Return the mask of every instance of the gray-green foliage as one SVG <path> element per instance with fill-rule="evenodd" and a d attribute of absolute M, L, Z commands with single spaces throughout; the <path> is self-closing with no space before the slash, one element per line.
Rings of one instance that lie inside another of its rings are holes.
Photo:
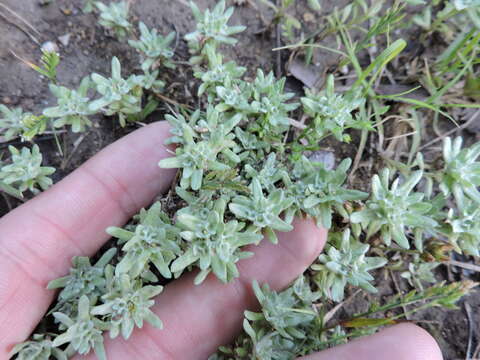
<path fill-rule="evenodd" d="M 329 229 L 332 224 L 332 213 L 336 211 L 346 217 L 348 216 L 343 208 L 343 204 L 347 201 L 363 200 L 369 195 L 357 190 L 348 189 L 343 186 L 347 176 L 347 172 L 351 164 L 351 159 L 344 159 L 334 171 L 326 170 L 322 163 L 317 163 L 310 160 L 303 156 L 295 165 L 292 172 L 293 183 L 288 189 L 298 208 L 308 214 L 317 219 L 317 223 Z"/>
<path fill-rule="evenodd" d="M 361 106 L 366 100 L 357 94 L 349 92 L 345 95 L 341 95 L 334 92 L 334 80 L 332 75 L 327 80 L 326 90 L 317 94 L 311 91 L 306 90 L 306 96 L 301 99 L 305 113 L 313 118 L 311 123 L 304 136 L 320 139 L 328 135 L 333 135 L 337 140 L 349 142 L 351 137 L 343 132 L 347 129 L 360 127 L 359 121 L 351 113 Z"/>
<path fill-rule="evenodd" d="M 237 163 L 240 161 L 237 156 L 232 150 L 235 144 L 233 141 L 234 135 L 231 130 L 240 122 L 241 118 L 239 115 L 231 116 L 218 112 L 214 107 L 209 107 L 206 114 L 203 115 L 198 111 L 194 113 L 188 122 L 180 115 L 176 117 L 172 116 L 166 118 L 173 126 L 172 132 L 175 136 L 169 141 L 178 142 L 184 146 L 177 147 L 175 157 L 165 159 L 160 161 L 159 165 L 164 168 L 183 168 L 180 186 L 186 189 L 190 188 L 196 191 L 200 189 L 205 172 L 211 170 L 224 171 L 229 169 L 229 162 Z"/>
<path fill-rule="evenodd" d="M 445 195 L 453 194 L 459 207 L 463 209 L 466 197 L 480 204 L 480 193 L 477 188 L 480 186 L 480 162 L 477 160 L 480 155 L 480 142 L 470 147 L 462 149 L 463 138 L 457 137 L 453 142 L 451 138 L 447 137 L 444 141 L 443 152 L 443 156 L 445 164 L 439 175 L 441 179 L 440 188 Z"/>
<path fill-rule="evenodd" d="M 242 195 L 233 198 L 229 206 L 230 211 L 239 218 L 248 220 L 258 227 L 264 229 L 269 239 L 276 244 L 278 240 L 275 231 L 291 231 L 294 227 L 280 217 L 281 213 L 290 207 L 293 202 L 293 198 L 287 197 L 283 189 L 276 189 L 272 191 L 267 195 L 264 195 L 260 181 L 255 177 L 250 184 L 251 197 Z"/>
<path fill-rule="evenodd" d="M 343 94 L 335 93 L 333 77 L 329 77 L 325 90 L 319 93 L 307 92 L 300 104 L 294 101 L 295 94 L 285 91 L 285 80 L 258 69 L 253 79 L 242 77 L 247 70 L 232 61 L 226 62 L 219 52 L 219 44 L 235 44 L 233 35 L 243 30 L 243 26 L 228 26 L 234 8 L 225 10 L 225 1 L 220 1 L 214 9 L 202 12 L 192 3 L 197 29 L 186 36 L 191 51 L 194 76 L 201 81 L 198 92 L 203 108 L 192 110 L 179 106 L 174 114 L 166 116 L 172 134 L 165 144 L 175 145 L 174 155 L 159 162 L 161 168 L 178 168 L 177 182 L 166 198 L 141 211 L 124 228 L 110 227 L 106 231 L 118 240 L 121 251 L 109 250 L 94 264 L 86 257 L 75 257 L 70 275 L 50 282 L 49 289 L 62 288 L 53 311 L 60 332 L 18 346 L 24 353 L 53 354 L 58 345 L 85 354 L 94 349 L 101 360 L 105 358 L 102 333 L 108 332 L 113 339 L 120 335 L 128 339 L 136 327 L 142 327 L 145 321 L 160 329 L 163 323 L 154 313 L 154 297 L 162 292 L 159 278 L 176 278 L 186 271 L 199 270 L 194 282 L 198 285 L 210 275 L 226 283 L 239 276 L 238 261 L 254 255 L 249 249 L 267 238 L 276 244 L 278 231 L 291 231 L 294 216 L 313 218 L 320 227 L 333 228 L 325 252 L 309 270 L 310 278 L 299 278 L 292 286 L 280 293 L 254 283 L 254 292 L 261 305 L 260 312 L 245 312 L 244 332 L 231 347 L 225 347 L 210 359 L 232 359 L 289 360 L 338 344 L 389 323 L 390 319 L 364 319 L 379 309 L 388 310 L 435 296 L 434 305 L 452 305 L 462 291 L 437 287 L 420 297 L 415 291 L 392 304 L 372 306 L 368 313 L 355 315 L 351 321 L 330 324 L 329 303 L 343 300 L 346 284 L 376 292 L 371 271 L 385 265 L 390 254 L 399 249 L 390 247 L 392 239 L 402 248 L 409 248 L 411 239 L 415 240 L 414 261 L 406 270 L 413 286 L 422 287 L 422 281 L 431 281 L 436 262 L 426 263 L 422 261 L 423 241 L 432 235 L 442 235 L 460 251 L 478 256 L 480 224 L 476 188 L 479 184 L 477 170 L 478 146 L 461 150 L 461 140 L 445 144 L 445 167 L 437 171 L 419 161 L 400 167 L 403 176 L 391 182 L 389 169 L 373 177 L 371 197 L 367 193 L 347 188 L 351 159 L 344 159 L 332 170 L 315 161 L 311 151 L 323 148 L 325 138 L 349 142 L 348 129 L 362 130 L 362 137 L 374 130 L 370 118 L 379 119 L 387 107 L 368 108 L 360 90 L 370 73 L 381 69 L 386 64 L 377 60 L 362 74 L 353 89 Z M 119 116 L 123 127 L 127 121 L 138 121 L 158 105 L 151 99 L 142 109 L 142 96 L 149 90 L 156 93 L 163 87 L 158 66 L 173 67 L 171 44 L 175 34 L 164 37 L 140 23 L 140 38 L 129 43 L 141 53 L 143 74 L 122 78 L 119 59 L 113 57 L 111 79 L 93 73 L 91 87 L 101 96 L 90 102 L 87 95 L 88 86 L 85 79 L 78 91 L 52 85 L 59 106 L 46 109 L 43 117 L 3 111 L 8 122 L 26 127 L 12 132 L 26 137 L 45 131 L 50 117 L 57 118 L 53 126 L 69 125 L 80 131 L 90 124 L 88 116 L 97 112 Z M 126 3 L 112 3 L 109 8 L 97 3 L 103 24 L 121 37 L 131 32 Z M 452 193 L 459 209 L 444 211 Z M 432 198 L 432 183 L 441 183 L 442 194 Z M 387 246 L 377 245 L 373 236 L 379 232 Z M 292 22 L 283 26 L 286 35 L 291 36 Z M 293 1 L 286 0 L 279 5 L 285 10 Z M 371 245 L 380 254 L 385 257 L 371 256 Z M 411 171 L 415 165 L 423 170 Z"/>
<path fill-rule="evenodd" d="M 465 200 L 461 209 L 456 210 L 450 209 L 448 213 L 447 222 L 450 226 L 446 233 L 449 237 L 449 240 L 459 252 L 462 250 L 468 254 L 476 256 L 480 256 L 480 208 L 477 202 L 469 200 Z"/>
<path fill-rule="evenodd" d="M 392 239 L 403 248 L 407 249 L 411 246 L 405 233 L 415 233 L 415 244 L 417 248 L 422 249 L 422 230 L 430 229 L 433 230 L 439 224 L 430 215 L 430 211 L 433 207 L 432 202 L 424 201 L 425 194 L 418 192 L 414 192 L 414 189 L 421 179 L 423 174 L 421 170 L 415 171 L 407 178 L 403 180 L 398 176 L 390 185 L 390 170 L 386 167 L 379 176 L 375 175 L 372 180 L 372 191 L 370 199 L 365 203 L 365 208 L 352 214 L 350 219 L 354 223 L 361 223 L 363 228 L 367 230 L 367 238 L 380 231 L 382 238 L 386 245 L 390 246 Z"/>
<path fill-rule="evenodd" d="M 468 9 L 466 8 L 480 7 L 480 1 L 478 0 L 454 0 L 452 1 L 456 9 L 461 10 Z"/>
<path fill-rule="evenodd" d="M 262 239 L 262 235 L 257 233 L 251 229 L 245 229 L 245 224 L 236 220 L 225 222 L 224 217 L 226 206 L 225 200 L 217 199 L 209 213 L 201 212 L 197 213 L 187 208 L 183 209 L 177 213 L 177 226 L 182 230 L 180 235 L 184 241 L 182 245 L 184 253 L 174 261 L 171 267 L 173 272 L 180 273 L 190 265 L 197 265 L 201 270 L 195 279 L 195 283 L 201 283 L 211 271 L 222 281 L 227 282 L 239 275 L 236 263 L 240 260 L 254 254 L 241 250 L 245 245 L 257 243 Z"/>
<path fill-rule="evenodd" d="M 340 326 L 330 330 L 323 330 L 322 314 L 316 311 L 314 304 L 320 298 L 320 294 L 311 290 L 310 285 L 304 277 L 300 277 L 287 289 L 281 292 L 272 291 L 266 283 L 261 288 L 257 282 L 253 282 L 253 290 L 261 306 L 261 312 L 245 311 L 245 318 L 243 324 L 245 334 L 242 334 L 230 347 L 221 347 L 217 353 L 211 356 L 208 360 L 247 359 L 270 360 L 292 360 L 300 356 L 324 349 L 326 345 L 325 341 L 327 337 L 334 338 L 341 338 L 334 343 L 339 344 L 345 342 L 344 333 Z"/>
<path fill-rule="evenodd" d="M 95 112 L 102 111 L 106 116 L 119 115 L 120 125 L 125 126 L 129 115 L 137 114 L 142 111 L 141 103 L 143 91 L 142 86 L 143 77 L 136 75 L 131 75 L 126 79 L 122 78 L 120 61 L 116 57 L 112 57 L 111 78 L 106 78 L 96 73 L 91 75 L 96 90 L 102 97 L 93 101 L 89 105 L 89 110 Z"/>
<path fill-rule="evenodd" d="M 23 122 L 25 118 L 31 115 L 30 113 L 25 113 L 22 108 L 19 107 L 11 109 L 4 105 L 0 105 L 0 112 L 1 116 L 0 121 L 0 133 L 4 138 L 7 141 L 11 140 L 18 136 L 22 135 L 25 130 L 25 126 Z"/>
<path fill-rule="evenodd" d="M 53 345 L 52 341 L 48 335 L 35 334 L 32 338 L 32 341 L 28 341 L 17 345 L 13 348 L 10 354 L 12 356 L 16 355 L 16 360 L 48 360 L 52 359 L 61 360 L 67 360 L 67 356 L 64 351 L 54 346 Z"/>
<path fill-rule="evenodd" d="M 92 125 L 92 123 L 88 116 L 94 113 L 89 107 L 89 98 L 87 93 L 91 86 L 91 82 L 90 77 L 85 77 L 81 82 L 78 90 L 72 90 L 60 85 L 50 84 L 50 90 L 57 99 L 57 106 L 44 109 L 43 115 L 49 118 L 56 119 L 52 122 L 54 127 L 62 127 L 66 125 L 70 125 L 73 132 L 83 132 L 88 127 Z"/>
<path fill-rule="evenodd" d="M 102 297 L 103 304 L 94 307 L 90 310 L 92 315 L 102 316 L 103 321 L 108 322 L 110 338 L 116 338 L 120 333 L 124 339 L 128 339 L 131 335 L 135 327 L 142 328 L 145 320 L 153 326 L 160 329 L 163 327 L 161 320 L 150 309 L 155 303 L 152 298 L 160 294 L 163 289 L 163 286 L 143 286 L 142 281 L 138 279 L 133 280 L 126 274 L 122 274 L 117 277 L 110 276 L 108 280 L 108 290 Z"/>
<path fill-rule="evenodd" d="M 415 287 L 423 290 L 423 283 L 435 283 L 436 281 L 435 276 L 433 270 L 441 264 L 437 262 L 423 262 L 418 257 L 411 261 L 408 265 L 407 271 L 402 272 L 401 275 L 402 277 L 407 279 L 410 284 Z"/>
<path fill-rule="evenodd" d="M 225 0 L 220 0 L 213 10 L 207 9 L 202 12 L 192 0 L 190 4 L 197 26 L 196 30 L 186 35 L 185 38 L 188 42 L 189 47 L 192 54 L 197 54 L 202 52 L 203 48 L 207 45 L 211 45 L 216 46 L 221 43 L 233 45 L 238 41 L 232 36 L 245 30 L 246 26 L 230 26 L 227 24 L 234 11 L 233 6 L 225 10 L 226 6 Z M 203 56 L 195 56 L 190 59 L 194 63 L 198 63 L 202 60 Z"/>
<path fill-rule="evenodd" d="M 127 1 L 111 2 L 107 5 L 99 1 L 97 1 L 94 3 L 100 12 L 99 17 L 99 24 L 111 31 L 120 39 L 126 38 L 128 34 L 132 31 L 132 26 L 128 19 L 129 7 L 129 2 Z"/>
<path fill-rule="evenodd" d="M 351 236 L 349 228 L 342 233 L 331 233 L 324 253 L 318 257 L 318 262 L 310 267 L 315 271 L 314 280 L 324 296 L 337 302 L 341 301 L 344 296 L 344 290 L 347 284 L 360 287 L 374 294 L 377 290 L 371 283 L 374 279 L 370 272 L 372 270 L 383 266 L 387 263 L 387 259 L 380 257 L 370 257 L 366 255 L 370 246 L 359 241 Z"/>
<path fill-rule="evenodd" d="M 151 69 L 155 69 L 161 66 L 173 69 L 175 66 L 170 59 L 173 57 L 173 51 L 171 48 L 171 44 L 176 35 L 173 31 L 165 37 L 159 34 L 156 29 L 149 30 L 147 26 L 142 22 L 140 22 L 139 27 L 141 35 L 139 40 L 129 40 L 129 45 L 138 50 L 141 54 L 142 58 L 142 62 L 141 66 L 143 71 L 148 71 Z"/>
<path fill-rule="evenodd" d="M 41 190 L 46 190 L 52 183 L 50 176 L 55 172 L 55 168 L 42 166 L 42 155 L 38 146 L 34 145 L 31 149 L 24 147 L 19 150 L 13 146 L 9 146 L 11 157 L 10 162 L 1 164 L 0 171 L 0 186 L 15 189 L 18 193 L 23 194 L 27 189 L 36 194 Z"/>
<path fill-rule="evenodd" d="M 157 202 L 147 210 L 142 209 L 137 217 L 138 223 L 130 229 L 125 229 L 114 227 L 107 228 L 107 232 L 111 235 L 119 239 L 121 244 L 124 244 L 122 248 L 124 255 L 116 267 L 116 274 L 128 274 L 133 278 L 140 276 L 151 262 L 164 278 L 171 278 L 171 273 L 169 267 L 170 263 L 180 254 L 181 250 L 179 246 L 179 229 L 171 224 L 169 218 L 161 209 L 161 205 Z"/>
<path fill-rule="evenodd" d="M 65 309 L 72 312 L 67 314 L 71 317 L 76 306 L 76 301 L 83 296 L 88 296 L 92 303 L 95 303 L 97 298 L 105 293 L 106 285 L 105 272 L 107 264 L 112 260 L 117 250 L 113 248 L 103 254 L 101 258 L 93 265 L 88 257 L 83 257 L 79 256 L 72 259 L 72 265 L 69 275 L 54 280 L 49 283 L 47 289 L 62 289 L 58 296 L 58 307 Z"/>
<path fill-rule="evenodd" d="M 269 286 L 265 284 L 261 289 L 257 282 L 253 282 L 253 290 L 262 308 L 262 312 L 258 313 L 247 311 L 245 313 L 246 319 L 255 322 L 268 322 L 271 327 L 283 337 L 287 339 L 304 338 L 306 334 L 301 330 L 299 330 L 298 325 L 308 323 L 312 321 L 316 314 L 311 308 L 311 304 L 319 298 L 320 294 L 312 293 L 308 284 L 303 278 L 300 278 L 295 285 L 282 292 L 278 293 L 270 290 Z M 307 291 L 308 296 L 304 296 Z"/>
<path fill-rule="evenodd" d="M 84 0 L 84 5 L 82 9 L 83 12 L 86 13 L 90 13 L 94 11 L 95 7 L 95 0 Z"/>
<path fill-rule="evenodd" d="M 241 77 L 245 73 L 246 69 L 237 65 L 234 61 L 224 62 L 222 54 L 216 51 L 216 48 L 210 45 L 205 45 L 205 52 L 209 66 L 205 69 L 199 68 L 194 74 L 194 76 L 202 81 L 198 91 L 198 96 L 208 93 L 210 98 L 214 98 L 216 94 L 216 87 L 225 84 L 230 84 Z"/>
<path fill-rule="evenodd" d="M 66 328 L 65 332 L 57 336 L 53 342 L 53 346 L 57 347 L 62 345 L 68 343 L 70 347 L 82 355 L 88 354 L 93 349 L 99 360 L 106 360 L 106 355 L 103 342 L 102 330 L 106 328 L 105 323 L 94 317 L 90 314 L 91 306 L 89 298 L 84 294 L 78 301 L 78 313 L 76 317 L 72 318 L 64 313 L 58 312 L 53 313 L 55 319 L 61 323 Z"/>

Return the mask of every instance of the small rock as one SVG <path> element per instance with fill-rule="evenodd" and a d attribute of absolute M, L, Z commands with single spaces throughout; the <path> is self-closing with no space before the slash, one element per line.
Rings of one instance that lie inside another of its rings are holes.
<path fill-rule="evenodd" d="M 10 104 L 12 103 L 12 99 L 10 97 L 6 96 L 2 98 L 2 103 L 5 104 Z"/>
<path fill-rule="evenodd" d="M 311 153 L 308 157 L 312 162 L 318 162 L 323 164 L 326 170 L 333 170 L 333 169 L 335 165 L 335 157 L 334 153 L 330 151 L 319 150 Z"/>
<path fill-rule="evenodd" d="M 69 43 L 71 36 L 71 35 L 72 34 L 68 33 L 62 36 L 58 37 L 58 39 L 63 46 L 67 47 Z"/>
<path fill-rule="evenodd" d="M 58 53 L 59 51 L 58 45 L 54 42 L 52 41 L 48 41 L 44 43 L 43 43 L 41 47 L 42 51 L 50 52 L 54 52 Z"/>
<path fill-rule="evenodd" d="M 314 88 L 320 81 L 323 77 L 323 68 L 310 65 L 306 65 L 303 61 L 295 60 L 289 63 L 288 71 L 291 75 L 300 81 L 306 86 L 310 88 Z"/>

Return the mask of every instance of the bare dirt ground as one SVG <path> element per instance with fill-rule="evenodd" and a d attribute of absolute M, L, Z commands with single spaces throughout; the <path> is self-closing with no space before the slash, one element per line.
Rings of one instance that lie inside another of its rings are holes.
<path fill-rule="evenodd" d="M 53 101 L 46 81 L 17 58 L 38 62 L 41 45 L 49 40 L 58 44 L 61 57 L 58 76 L 61 85 L 76 87 L 83 77 L 93 72 L 109 75 L 111 56 L 119 56 L 125 74 L 137 71 L 138 61 L 137 55 L 127 44 L 123 44 L 108 35 L 98 26 L 94 15 L 81 13 L 82 0 L 58 0 L 47 6 L 40 6 L 38 0 L 0 0 L 0 103 L 10 107 L 21 106 L 25 110 L 38 113 Z M 175 59 L 178 63 L 177 70 L 164 72 L 161 77 L 167 84 L 165 95 L 168 99 L 193 106 L 197 103 L 196 95 L 196 84 L 189 67 L 185 64 L 189 55 L 182 36 L 193 29 L 193 18 L 185 1 L 159 0 L 136 0 L 131 4 L 134 17 L 158 29 L 163 35 L 175 30 L 178 35 L 175 47 Z M 273 30 L 265 27 L 272 15 L 266 8 L 244 1 L 244 6 L 238 6 L 231 23 L 247 25 L 247 31 L 239 35 L 239 44 L 226 52 L 228 56 L 249 69 L 249 74 L 253 74 L 256 68 L 267 70 L 279 68 L 283 71 L 288 58 L 288 52 L 282 52 L 279 64 L 275 53 L 270 50 L 278 45 Z M 46 164 L 57 167 L 54 181 L 59 180 L 101 149 L 132 130 L 139 125 L 121 128 L 115 119 L 97 118 L 94 127 L 84 134 L 61 134 L 61 142 L 64 148 L 64 156 L 60 155 L 52 135 L 40 136 L 37 141 L 44 154 Z M 473 340 L 480 339 L 480 292 L 476 291 L 459 304 L 460 310 L 433 309 L 415 316 L 438 339 L 446 360 L 464 359 L 469 337 L 469 326 L 474 327 Z M 383 273 L 379 273 L 377 279 L 382 295 L 389 296 L 401 290 L 408 290 L 408 285 L 398 277 L 395 282 Z M 295 10 L 297 18 L 303 22 L 304 31 L 314 31 L 319 25 L 299 0 Z M 449 271 L 443 265 L 438 272 L 438 279 L 459 280 L 466 277 L 476 280 L 474 275 Z M 366 306 L 368 299 L 358 295 L 354 301 L 345 307 L 344 311 L 358 311 Z M 324 53 L 316 53 L 317 70 L 320 74 L 328 68 L 330 58 Z M 19 204 L 16 200 L 0 197 L 0 216 Z M 337 159 L 356 153 L 354 140 L 351 145 L 337 150 Z M 407 34 L 406 38 L 411 44 L 408 50 L 412 56 L 417 56 L 419 49 L 415 36 Z M 150 116 L 149 121 L 161 120 L 163 113 L 168 112 L 168 103 L 162 103 L 158 111 Z M 368 187 L 370 175 L 359 171 L 354 183 Z M 286 86 L 301 93 L 301 83 L 290 77 Z M 214 4 L 214 0 L 200 0 L 196 2 L 201 9 Z M 472 318 L 469 323 L 463 302 L 468 303 L 472 309 Z M 324 5 L 324 12 L 333 9 L 333 2 Z M 1 152 L 6 149 L 8 143 L 0 143 Z M 13 13 L 5 9 L 2 4 L 7 6 Z M 65 35 L 69 35 L 68 44 L 65 40 Z M 341 2 L 334 2 L 339 7 Z"/>

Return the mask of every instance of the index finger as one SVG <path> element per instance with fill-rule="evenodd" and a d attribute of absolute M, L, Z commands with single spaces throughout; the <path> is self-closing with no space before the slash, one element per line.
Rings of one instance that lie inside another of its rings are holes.
<path fill-rule="evenodd" d="M 167 149 L 163 144 L 168 134 L 168 123 L 160 122 L 141 128 L 109 146 L 53 187 L 0 219 L 0 304 L 0 358 L 6 357 L 12 346 L 28 337 L 49 306 L 54 293 L 45 289 L 50 280 L 65 275 L 70 266 L 71 257 L 77 255 L 93 255 L 109 237 L 105 232 L 107 226 L 121 226 L 141 208 L 148 205 L 158 193 L 167 189 L 176 171 L 160 169 L 157 164 L 163 158 L 169 156 Z"/>

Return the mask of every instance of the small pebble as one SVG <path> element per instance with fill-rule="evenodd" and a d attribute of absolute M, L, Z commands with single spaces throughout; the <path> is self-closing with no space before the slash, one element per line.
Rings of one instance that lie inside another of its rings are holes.
<path fill-rule="evenodd" d="M 6 96 L 2 98 L 2 103 L 5 104 L 10 104 L 12 103 L 12 99 L 10 97 Z"/>
<path fill-rule="evenodd" d="M 58 37 L 58 39 L 63 46 L 67 47 L 69 43 L 71 36 L 71 35 L 72 34 L 68 33 L 62 36 Z"/>

